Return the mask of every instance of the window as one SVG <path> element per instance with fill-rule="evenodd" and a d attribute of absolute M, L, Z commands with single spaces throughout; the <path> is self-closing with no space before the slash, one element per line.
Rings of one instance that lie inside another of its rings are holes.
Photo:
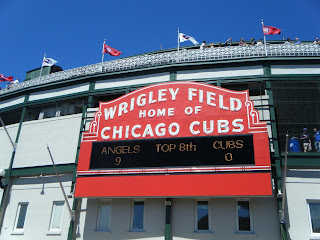
<path fill-rule="evenodd" d="M 110 202 L 100 202 L 99 205 L 97 223 L 97 228 L 96 226 L 97 231 L 110 231 L 110 220 L 111 210 L 111 206 Z"/>
<path fill-rule="evenodd" d="M 196 218 L 196 230 L 199 231 L 209 231 L 209 216 L 208 201 L 197 201 Z"/>
<path fill-rule="evenodd" d="M 50 227 L 50 231 L 60 230 L 61 226 L 62 217 L 63 213 L 64 201 L 59 201 L 61 202 L 54 202 L 53 205 L 51 218 Z"/>
<path fill-rule="evenodd" d="M 132 229 L 130 230 L 137 231 L 144 231 L 144 201 L 134 201 L 133 206 L 132 226 Z"/>
<path fill-rule="evenodd" d="M 20 121 L 22 110 L 20 107 L 19 109 L 12 111 L 13 110 L 9 111 L 0 113 L 0 115 L 5 125 L 7 125 L 7 126 L 12 124 L 19 123 Z"/>
<path fill-rule="evenodd" d="M 310 215 L 311 227 L 312 233 L 320 233 L 320 202 L 309 202 L 309 209 Z"/>
<path fill-rule="evenodd" d="M 25 121 L 37 120 L 42 119 L 62 116 L 74 114 L 81 113 L 83 109 L 83 106 L 87 104 L 87 99 L 85 98 L 76 98 L 78 99 L 65 100 L 41 105 L 31 106 L 27 108 L 26 116 L 25 117 Z"/>
<path fill-rule="evenodd" d="M 249 201 L 238 201 L 237 210 L 237 220 L 238 231 L 252 231 L 251 226 L 250 209 L 249 205 Z"/>
<path fill-rule="evenodd" d="M 14 230 L 18 231 L 22 231 L 24 229 L 24 225 L 27 211 L 28 205 L 28 203 L 19 203 L 17 211 L 17 213 L 14 228 Z"/>
<path fill-rule="evenodd" d="M 94 98 L 94 107 L 99 107 L 99 102 L 106 102 L 111 101 L 122 96 L 122 95 L 126 94 L 125 90 L 119 90 L 119 91 L 112 93 L 109 92 L 109 93 L 102 95 L 96 95 Z"/>

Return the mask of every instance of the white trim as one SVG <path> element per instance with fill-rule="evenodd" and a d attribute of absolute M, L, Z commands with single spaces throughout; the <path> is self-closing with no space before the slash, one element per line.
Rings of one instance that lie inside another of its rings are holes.
<path fill-rule="evenodd" d="M 61 88 L 50 90 L 30 94 L 29 100 L 30 102 L 32 101 L 50 98 L 55 97 L 63 96 L 81 92 L 84 92 L 89 90 L 89 83 L 84 83 L 86 84 L 83 84 L 72 86 Z"/>
<path fill-rule="evenodd" d="M 176 79 L 179 80 L 183 80 L 204 79 L 211 78 L 232 77 L 251 76 L 255 75 L 256 76 L 263 75 L 263 67 L 261 66 L 253 66 L 251 67 L 243 67 L 227 68 L 223 68 L 204 70 L 203 69 L 199 70 L 182 71 L 178 71 Z"/>
<path fill-rule="evenodd" d="M 286 74 L 284 75 L 293 74 L 309 74 L 307 75 L 314 74 L 320 74 L 320 65 L 309 65 L 305 66 L 297 65 L 271 65 L 271 74 L 275 75 L 279 75 Z"/>
<path fill-rule="evenodd" d="M 118 98 L 108 102 L 103 102 L 99 104 L 99 109 L 94 115 L 94 119 L 90 122 L 89 126 L 89 130 L 84 132 L 83 133 L 82 141 L 96 141 L 98 136 L 98 132 L 101 130 L 99 124 L 100 126 L 100 117 L 103 116 L 103 106 L 107 106 L 106 107 L 118 102 L 119 103 L 124 99 L 129 99 L 132 94 L 137 94 L 141 91 L 147 91 L 147 89 L 153 88 L 164 85 L 167 86 L 174 85 L 179 84 L 177 85 L 183 84 L 191 86 L 195 85 L 198 87 L 203 86 L 220 91 L 230 93 L 236 95 L 234 96 L 240 95 L 238 96 L 244 95 L 246 100 L 244 105 L 246 106 L 247 110 L 248 125 L 248 129 L 249 133 L 256 131 L 259 132 L 267 132 L 267 126 L 266 122 L 260 122 L 260 117 L 258 111 L 254 108 L 254 104 L 249 98 L 249 94 L 248 90 L 239 92 L 240 91 L 235 91 L 226 89 L 219 87 L 206 84 L 202 83 L 190 82 L 187 81 L 183 82 L 173 82 L 161 83 L 141 88 L 137 90 L 130 93 L 124 95 Z"/>
<path fill-rule="evenodd" d="M 318 240 L 320 237 L 320 233 L 317 233 L 313 232 L 312 225 L 311 216 L 310 207 L 309 203 L 311 202 L 312 203 L 319 203 L 320 206 L 320 200 L 316 199 L 308 199 L 307 202 L 307 206 L 308 216 L 309 222 L 310 236 L 313 240 L 315 236 L 316 237 L 317 237 Z"/>
<path fill-rule="evenodd" d="M 28 210 L 29 202 L 19 202 L 17 208 L 15 219 L 15 220 L 13 228 L 13 232 L 10 234 L 19 234 L 17 235 L 21 234 L 24 234 L 24 229 L 26 221 L 27 212 Z M 18 221 L 21 209 L 22 204 L 27 206 L 26 208 L 26 212 L 24 218 L 23 224 L 23 228 L 17 228 Z"/>
<path fill-rule="evenodd" d="M 61 228 L 63 216 L 65 201 L 53 201 L 51 213 L 50 223 L 49 227 L 49 231 L 48 234 L 53 234 L 55 235 L 60 233 L 61 235 Z M 62 211 L 60 219 L 60 223 L 58 228 L 53 228 L 52 226 L 53 222 L 53 218 L 56 212 L 56 208 L 57 204 L 61 204 L 62 202 Z"/>
<path fill-rule="evenodd" d="M 220 167 L 216 166 L 200 167 L 192 167 L 170 168 L 144 168 L 122 169 L 100 170 L 85 170 L 77 171 L 77 175 L 111 175 L 134 174 L 142 174 L 173 173 L 189 173 L 212 172 L 251 172 L 270 171 L 272 166 L 257 166 L 253 165 L 251 166 L 224 166 Z"/>
<path fill-rule="evenodd" d="M 141 84 L 158 83 L 162 82 L 166 82 L 170 80 L 170 74 L 166 72 L 166 73 L 161 74 L 157 74 L 141 76 L 137 76 L 128 78 L 124 78 L 111 80 L 100 81 L 96 82 L 95 87 L 96 91 L 98 89 L 105 89 L 119 87 L 131 86 L 135 86 Z"/>

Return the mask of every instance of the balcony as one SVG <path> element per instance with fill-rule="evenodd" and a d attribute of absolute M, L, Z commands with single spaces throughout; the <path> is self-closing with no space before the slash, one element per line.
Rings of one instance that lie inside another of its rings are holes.
<path fill-rule="evenodd" d="M 176 64 L 198 62 L 215 61 L 235 59 L 242 59 L 266 57 L 266 50 L 264 45 L 247 45 L 245 46 L 234 46 L 209 48 L 202 50 L 199 49 L 181 50 L 179 52 L 175 51 L 160 53 L 153 53 L 104 62 L 58 72 L 32 79 L 10 87 L 10 89 L 6 89 L 0 90 L 0 95 L 34 86 L 38 86 L 44 84 L 74 78 L 87 76 L 101 73 L 105 73 L 150 67 L 161 66 Z M 320 46 L 317 44 L 310 43 L 298 44 L 267 44 L 267 57 L 301 57 L 306 56 L 310 57 L 315 56 L 320 56 Z"/>

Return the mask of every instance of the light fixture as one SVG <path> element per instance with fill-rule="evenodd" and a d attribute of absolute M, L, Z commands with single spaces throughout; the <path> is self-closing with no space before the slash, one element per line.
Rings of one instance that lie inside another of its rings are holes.
<path fill-rule="evenodd" d="M 2 167 L 0 170 L 0 177 L 4 177 L 5 173 L 5 171 Z"/>
<path fill-rule="evenodd" d="M 3 189 L 4 189 L 5 185 L 5 184 L 2 183 L 2 179 L 5 175 L 5 171 L 2 167 L 0 170 L 0 188 Z"/>

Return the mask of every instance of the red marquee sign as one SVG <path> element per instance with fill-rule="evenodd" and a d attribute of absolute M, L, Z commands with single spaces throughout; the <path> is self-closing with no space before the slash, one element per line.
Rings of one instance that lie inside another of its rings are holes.
<path fill-rule="evenodd" d="M 271 185 L 269 144 L 266 123 L 259 122 L 259 115 L 249 98 L 249 91 L 233 91 L 205 84 L 192 82 L 170 82 L 145 87 L 130 93 L 110 102 L 101 102 L 88 131 L 83 133 L 78 164 L 76 192 L 76 197 L 165 196 L 197 196 L 206 195 L 210 196 L 235 195 L 271 195 Z M 201 183 L 201 187 L 193 188 L 188 184 Z M 213 181 L 224 182 L 217 187 L 213 187 Z"/>

